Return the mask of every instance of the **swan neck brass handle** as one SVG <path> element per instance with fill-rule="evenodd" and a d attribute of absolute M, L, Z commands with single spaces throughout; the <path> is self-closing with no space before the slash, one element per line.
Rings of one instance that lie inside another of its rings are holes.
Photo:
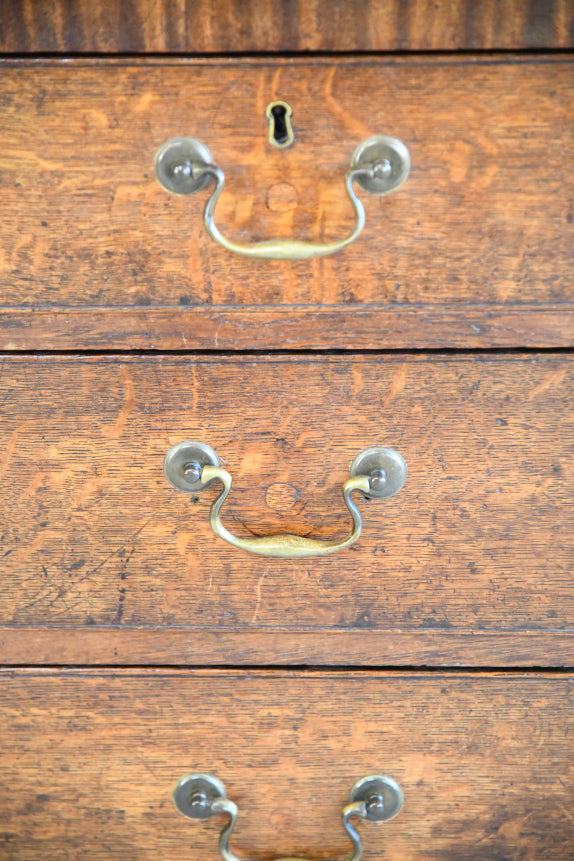
<path fill-rule="evenodd" d="M 197 494 L 218 480 L 224 487 L 212 503 L 210 514 L 210 524 L 214 533 L 223 540 L 237 548 L 256 554 L 270 557 L 299 558 L 330 555 L 355 543 L 361 535 L 362 519 L 359 509 L 351 497 L 352 492 L 357 491 L 367 498 L 385 498 L 398 493 L 404 485 L 407 477 L 406 463 L 400 454 L 392 449 L 381 447 L 374 447 L 361 452 L 352 463 L 350 469 L 351 477 L 344 483 L 342 491 L 344 501 L 352 517 L 352 529 L 343 539 L 327 541 L 290 534 L 242 537 L 232 534 L 221 522 L 220 511 L 232 487 L 232 478 L 229 472 L 219 465 L 219 460 L 213 449 L 203 443 L 186 441 L 178 444 L 168 451 L 164 461 L 164 472 L 168 480 L 176 489 L 193 494 Z"/>
<path fill-rule="evenodd" d="M 360 536 L 362 528 L 362 516 L 349 494 L 356 490 L 368 495 L 370 489 L 368 476 L 358 476 L 349 479 L 343 486 L 343 497 L 353 520 L 353 526 L 351 531 L 344 539 L 328 542 L 291 534 L 284 534 L 244 538 L 236 536 L 229 532 L 222 523 L 220 517 L 220 510 L 231 489 L 232 480 L 230 474 L 222 468 L 206 466 L 202 472 L 202 480 L 207 484 L 217 479 L 222 482 L 224 488 L 212 505 L 210 513 L 210 524 L 215 534 L 235 547 L 255 554 L 274 557 L 286 557 L 299 558 L 328 555 L 352 545 Z"/>
<path fill-rule="evenodd" d="M 345 174 L 345 187 L 354 211 L 355 223 L 348 235 L 335 242 L 321 243 L 292 239 L 278 238 L 249 243 L 238 243 L 224 236 L 215 223 L 214 213 L 217 202 L 224 188 L 225 176 L 222 170 L 214 163 L 209 149 L 203 143 L 191 138 L 174 138 L 164 144 L 156 154 L 155 163 L 155 174 L 158 181 L 166 190 L 179 195 L 193 193 L 204 188 L 211 179 L 215 179 L 215 188 L 205 205 L 203 218 L 205 227 L 211 238 L 225 249 L 238 255 L 256 258 L 298 260 L 320 257 L 340 251 L 356 239 L 365 227 L 365 210 L 353 187 L 355 181 L 364 189 L 379 195 L 387 194 L 397 189 L 407 179 L 410 169 L 410 158 L 408 150 L 402 142 L 389 136 L 374 136 L 361 143 L 353 154 L 349 171 Z"/>
<path fill-rule="evenodd" d="M 229 841 L 237 820 L 238 812 L 237 804 L 227 798 L 226 790 L 222 782 L 212 775 L 196 773 L 182 778 L 175 787 L 173 794 L 174 803 L 181 814 L 191 819 L 208 819 L 215 815 L 226 814 L 230 819 L 220 832 L 219 849 L 223 861 L 241 861 L 229 848 Z M 343 808 L 342 815 L 343 826 L 352 841 L 353 849 L 344 861 L 359 861 L 362 854 L 362 843 L 360 835 L 351 821 L 354 818 L 376 821 L 388 821 L 397 815 L 401 809 L 404 801 L 404 795 L 401 787 L 394 779 L 385 775 L 370 775 L 356 782 L 350 791 L 350 803 Z M 303 859 L 288 858 L 278 861 L 303 861 Z"/>

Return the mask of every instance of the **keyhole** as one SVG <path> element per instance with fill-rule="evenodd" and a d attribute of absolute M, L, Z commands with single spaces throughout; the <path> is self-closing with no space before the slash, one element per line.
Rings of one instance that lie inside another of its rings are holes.
<path fill-rule="evenodd" d="M 282 145 L 286 143 L 288 139 L 288 131 L 286 119 L 286 108 L 282 105 L 276 105 L 271 109 L 271 113 L 274 120 L 273 137 L 275 141 L 278 145 Z"/>
<path fill-rule="evenodd" d="M 294 137 L 291 123 L 292 109 L 288 104 L 282 101 L 276 101 L 269 104 L 266 110 L 266 114 L 269 124 L 269 143 L 277 148 L 285 148 L 291 145 L 294 141 Z"/>

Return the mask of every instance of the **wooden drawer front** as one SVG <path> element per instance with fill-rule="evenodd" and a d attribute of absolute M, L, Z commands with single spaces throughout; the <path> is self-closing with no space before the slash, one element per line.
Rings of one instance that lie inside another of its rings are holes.
<path fill-rule="evenodd" d="M 119 0 L 75 0 L 72 8 L 63 0 L 51 0 L 50 4 L 10 0 L 0 0 L 0 51 L 16 53 L 55 51 L 61 53 L 142 53 L 235 53 L 281 51 L 371 51 L 551 48 L 568 48 L 574 45 L 574 17 L 571 0 L 554 0 L 550 3 L 534 3 L 530 0 L 505 0 L 504 4 L 462 0 L 443 0 L 431 3 L 426 0 L 403 0 L 399 3 L 353 0 L 336 5 L 328 0 L 316 0 L 309 9 L 286 0 L 246 0 L 232 6 L 225 0 L 196 0 L 191 8 L 174 0 L 133 0 L 128 4 Z"/>
<path fill-rule="evenodd" d="M 400 782 L 405 794 L 405 807 L 391 823 L 360 823 L 367 859 L 494 861 L 501 858 L 569 859 L 574 841 L 574 826 L 571 815 L 572 785 L 573 680 L 571 675 L 387 674 L 380 673 L 168 672 L 134 672 L 24 671 L 2 674 L 0 706 L 2 723 L 0 854 L 15 861 L 43 858 L 138 859 L 217 858 L 217 836 L 224 817 L 206 823 L 186 820 L 172 807 L 171 790 L 178 779 L 191 771 L 212 772 L 222 779 L 241 812 L 232 845 L 241 858 L 267 859 L 290 855 L 317 858 L 344 858 L 350 848 L 339 817 L 353 781 L 372 772 L 385 772 Z"/>
<path fill-rule="evenodd" d="M 562 663 L 572 659 L 573 479 L 572 466 L 573 357 L 563 356 L 427 357 L 203 357 L 5 358 L 2 379 L 2 572 L 0 594 L 2 655 L 6 661 L 139 662 L 306 661 L 373 664 L 458 661 L 486 665 Z M 162 474 L 162 461 L 170 446 L 187 438 L 211 444 L 235 480 L 222 517 L 235 535 L 294 533 L 327 540 L 347 534 L 351 522 L 340 495 L 352 458 L 370 445 L 389 445 L 404 455 L 410 471 L 406 487 L 392 499 L 360 503 L 365 531 L 353 547 L 322 559 L 270 559 L 237 550 L 213 535 L 207 518 L 216 487 L 195 497 L 174 491 Z"/>
<path fill-rule="evenodd" d="M 572 223 L 574 84 L 572 58 L 460 58 L 212 61 L 2 62 L 0 84 L 0 201 L 11 217 L 0 224 L 0 347 L 5 350 L 120 347 L 182 349 L 564 346 L 572 345 L 574 240 Z M 226 187 L 215 212 L 223 234 L 243 243 L 278 236 L 328 242 L 344 238 L 354 222 L 343 179 L 355 147 L 370 135 L 396 135 L 410 148 L 412 175 L 397 193 L 382 198 L 360 191 L 368 214 L 365 230 L 353 244 L 333 256 L 297 262 L 248 259 L 221 249 L 204 231 L 201 214 L 210 189 L 185 197 L 170 195 L 154 179 L 153 164 L 157 148 L 175 135 L 189 135 L 205 143 L 226 175 Z M 293 107 L 295 145 L 280 151 L 267 144 L 266 104 L 281 97 Z"/>

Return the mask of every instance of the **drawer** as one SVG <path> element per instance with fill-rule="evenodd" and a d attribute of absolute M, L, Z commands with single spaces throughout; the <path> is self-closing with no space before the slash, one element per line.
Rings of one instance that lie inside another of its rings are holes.
<path fill-rule="evenodd" d="M 125 53 L 238 54 L 264 52 L 428 51 L 545 49 L 574 47 L 573 12 L 569 0 L 534 4 L 528 0 L 505 0 L 504 5 L 453 0 L 429 4 L 428 0 L 401 0 L 400 5 L 352 0 L 336 5 L 327 0 L 315 0 L 310 10 L 286 0 L 252 0 L 233 5 L 224 0 L 196 3 L 190 8 L 174 0 L 157 3 L 146 0 L 131 0 L 128 6 L 121 0 L 75 0 L 72 10 L 64 0 L 51 0 L 49 5 L 11 0 L 2 4 L 3 19 L 0 34 L 0 51 L 8 53 L 23 54 L 36 52 L 121 54 Z"/>
<path fill-rule="evenodd" d="M 5 350 L 120 349 L 179 350 L 571 347 L 573 326 L 573 61 L 569 55 L 489 58 L 478 56 L 356 57 L 289 59 L 3 60 L 0 66 L 0 201 L 11 216 L 0 225 L 0 347 Z M 214 218 L 224 237 L 242 245 L 275 238 L 323 244 L 343 240 L 356 222 L 343 182 L 355 148 L 374 134 L 394 135 L 408 147 L 412 164 L 410 177 L 396 193 L 381 197 L 356 187 L 366 209 L 366 227 L 356 240 L 338 253 L 306 260 L 257 260 L 225 250 L 206 233 L 202 213 L 214 184 L 190 195 L 169 194 L 154 178 L 155 153 L 168 139 L 183 135 L 203 142 L 227 178 Z M 284 150 L 270 145 L 266 107 L 279 98 L 293 109 L 294 145 Z"/>
<path fill-rule="evenodd" d="M 396 779 L 404 790 L 405 806 L 392 822 L 359 822 L 367 859 L 470 859 L 529 858 L 567 860 L 573 846 L 572 789 L 573 676 L 566 674 L 513 674 L 225 671 L 19 671 L 1 673 L 3 807 L 0 816 L 0 852 L 14 861 L 42 858 L 138 859 L 217 858 L 217 836 L 226 818 L 218 816 L 207 822 L 185 820 L 175 809 L 170 798 L 174 783 L 189 772 L 211 772 L 222 780 L 240 812 L 231 845 L 241 858 L 265 859 L 296 855 L 307 858 L 345 858 L 350 847 L 339 817 L 355 779 L 380 771 Z"/>
<path fill-rule="evenodd" d="M 568 665 L 573 656 L 571 575 L 574 552 L 572 454 L 572 355 L 497 355 L 489 356 L 253 356 L 5 357 L 2 378 L 2 574 L 0 581 L 1 653 L 4 662 L 210 664 L 300 663 L 507 666 Z M 208 512 L 222 485 L 194 493 L 178 493 L 165 479 L 161 465 L 169 448 L 186 439 L 211 445 L 234 480 L 221 516 L 230 533 L 242 537 L 290 533 L 329 542 L 347 535 L 352 521 L 340 494 L 354 456 L 373 445 L 391 446 L 403 456 L 410 472 L 405 488 L 393 498 L 358 502 L 365 522 L 360 540 L 345 550 L 318 558 L 266 558 L 229 545 L 211 531 Z"/>

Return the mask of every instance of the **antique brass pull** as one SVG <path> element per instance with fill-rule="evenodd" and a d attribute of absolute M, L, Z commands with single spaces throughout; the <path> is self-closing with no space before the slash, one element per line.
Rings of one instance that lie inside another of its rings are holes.
<path fill-rule="evenodd" d="M 192 819 L 207 819 L 220 814 L 227 814 L 230 822 L 222 829 L 219 840 L 219 852 L 224 861 L 239 861 L 238 857 L 229 849 L 229 840 L 236 823 L 238 812 L 237 804 L 227 798 L 224 784 L 214 776 L 207 774 L 190 774 L 179 781 L 174 790 L 173 797 L 177 809 L 185 816 Z M 356 782 L 350 791 L 350 803 L 343 808 L 342 815 L 343 826 L 352 841 L 354 851 L 344 861 L 359 861 L 362 853 L 362 842 L 360 836 L 350 819 L 357 818 L 375 821 L 388 821 L 399 813 L 404 801 L 404 795 L 400 786 L 393 778 L 383 775 L 370 775 Z M 302 859 L 288 858 L 279 861 L 302 861 Z"/>
<path fill-rule="evenodd" d="M 355 223 L 349 234 L 341 240 L 329 243 L 308 242 L 295 239 L 278 238 L 246 244 L 237 243 L 223 236 L 215 224 L 214 215 L 215 206 L 224 186 L 225 178 L 223 171 L 214 164 L 210 151 L 205 145 L 192 138 L 174 138 L 164 144 L 155 155 L 155 172 L 158 182 L 168 191 L 181 195 L 193 193 L 205 187 L 211 178 L 215 179 L 215 188 L 204 208 L 204 225 L 210 236 L 224 248 L 239 255 L 258 258 L 299 260 L 329 255 L 342 249 L 351 243 L 359 236 L 365 224 L 365 209 L 353 190 L 353 182 L 357 181 L 362 188 L 376 194 L 383 195 L 395 190 L 407 179 L 410 169 L 410 158 L 406 146 L 399 140 L 386 136 L 374 136 L 361 143 L 353 154 L 349 171 L 345 174 L 345 187 L 355 213 Z"/>
<path fill-rule="evenodd" d="M 210 524 L 215 534 L 233 546 L 262 556 L 298 558 L 328 555 L 352 545 L 361 536 L 362 524 L 361 515 L 350 494 L 358 490 L 365 498 L 386 498 L 398 493 L 404 485 L 407 477 L 407 466 L 401 455 L 392 449 L 380 447 L 367 448 L 355 458 L 350 468 L 350 477 L 343 486 L 343 498 L 353 520 L 352 530 L 346 538 L 333 541 L 324 541 L 291 534 L 285 534 L 244 538 L 233 535 L 221 523 L 220 510 L 231 489 L 232 481 L 231 475 L 219 465 L 219 460 L 213 449 L 203 443 L 186 441 L 176 445 L 169 450 L 164 461 L 164 473 L 169 482 L 178 490 L 194 494 L 200 492 L 217 480 L 223 484 L 223 489 L 211 505 Z"/>

